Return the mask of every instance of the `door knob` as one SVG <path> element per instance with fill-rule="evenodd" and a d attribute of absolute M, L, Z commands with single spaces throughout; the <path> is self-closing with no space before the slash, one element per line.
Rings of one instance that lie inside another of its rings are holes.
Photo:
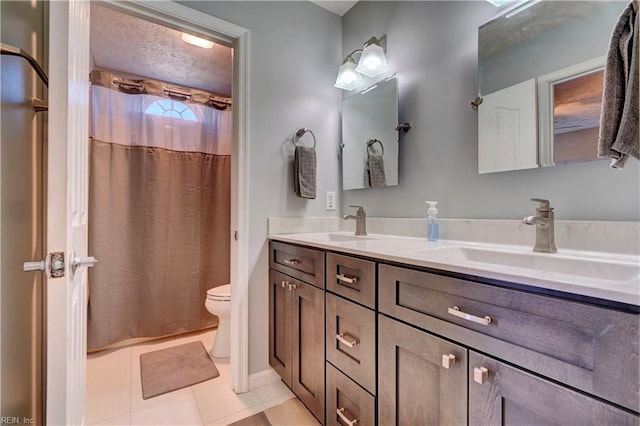
<path fill-rule="evenodd" d="M 45 259 L 37 261 L 27 261 L 23 263 L 23 271 L 27 272 L 34 271 L 41 271 L 46 272 L 49 277 L 54 278 L 64 277 L 65 268 L 65 260 L 63 252 L 53 252 L 48 254 L 48 255 Z"/>
<path fill-rule="evenodd" d="M 46 267 L 46 263 L 44 259 L 39 261 L 27 261 L 23 263 L 23 271 L 27 272 L 32 271 L 45 271 Z"/>

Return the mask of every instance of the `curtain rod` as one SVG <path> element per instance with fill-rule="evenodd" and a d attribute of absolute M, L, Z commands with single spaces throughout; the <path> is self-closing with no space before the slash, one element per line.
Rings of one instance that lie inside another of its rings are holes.
<path fill-rule="evenodd" d="M 178 99 L 182 102 L 188 102 L 205 105 L 220 110 L 228 110 L 232 105 L 232 101 L 230 97 L 222 96 L 204 90 L 181 87 L 168 83 L 157 80 L 142 78 L 135 78 L 131 79 L 122 77 L 115 72 L 99 70 L 93 70 L 90 74 L 90 80 L 92 84 L 112 89 L 116 89 L 129 94 L 148 94 L 173 99 Z"/>

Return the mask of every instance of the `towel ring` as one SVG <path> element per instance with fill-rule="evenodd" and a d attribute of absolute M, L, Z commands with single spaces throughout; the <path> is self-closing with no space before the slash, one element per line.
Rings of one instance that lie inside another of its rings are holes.
<path fill-rule="evenodd" d="M 380 140 L 376 139 L 369 139 L 371 140 L 367 141 L 367 149 L 372 148 L 370 147 L 376 143 L 380 144 L 381 148 L 381 155 L 384 156 L 384 146 L 382 142 Z"/>
<path fill-rule="evenodd" d="M 306 132 L 310 133 L 313 138 L 313 147 L 315 150 L 316 144 L 316 139 L 314 133 L 310 130 L 306 128 L 300 128 L 295 131 L 293 140 L 294 144 L 294 145 L 298 146 L 298 139 L 302 137 Z"/>

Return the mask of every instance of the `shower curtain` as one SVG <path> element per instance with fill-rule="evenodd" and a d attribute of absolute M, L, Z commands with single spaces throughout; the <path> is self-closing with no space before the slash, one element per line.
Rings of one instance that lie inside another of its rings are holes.
<path fill-rule="evenodd" d="M 89 273 L 88 349 L 95 350 L 131 337 L 156 337 L 195 330 L 215 324 L 218 320 L 203 307 L 208 288 L 230 283 L 230 185 L 231 119 L 230 104 L 203 92 L 172 88 L 151 80 L 126 80 L 103 71 L 93 71 L 92 76 L 89 199 L 89 251 L 100 261 Z"/>

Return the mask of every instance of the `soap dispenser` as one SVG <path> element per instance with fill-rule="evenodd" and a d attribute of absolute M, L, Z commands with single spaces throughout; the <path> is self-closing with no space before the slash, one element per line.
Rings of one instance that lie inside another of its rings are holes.
<path fill-rule="evenodd" d="M 430 205 L 427 211 L 427 241 L 439 241 L 439 228 L 438 211 L 436 207 L 438 201 L 426 201 L 425 203 Z"/>

